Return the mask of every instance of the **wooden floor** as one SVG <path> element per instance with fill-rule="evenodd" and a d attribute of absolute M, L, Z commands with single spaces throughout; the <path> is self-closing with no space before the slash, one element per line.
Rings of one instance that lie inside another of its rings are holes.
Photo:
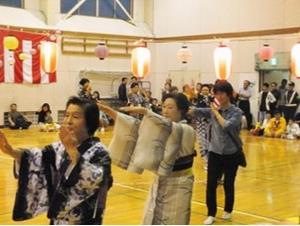
<path fill-rule="evenodd" d="M 225 222 L 218 218 L 222 215 L 223 197 L 223 191 L 222 187 L 218 187 L 218 204 L 219 208 L 218 215 L 217 224 L 253 224 L 267 222 L 273 224 L 290 220 L 290 222 L 299 223 L 300 207 L 300 141 L 290 141 L 257 137 L 249 137 L 245 131 L 242 136 L 245 143 L 245 150 L 248 160 L 248 168 L 239 170 L 236 185 L 236 202 L 232 222 Z M 113 174 L 115 182 L 113 187 L 109 193 L 104 222 L 106 224 L 140 224 L 148 189 L 151 183 L 153 175 L 149 172 L 142 175 L 136 175 L 117 168 L 113 166 Z M 11 220 L 17 182 L 13 177 L 12 168 L 12 159 L 0 153 L 0 224 L 48 224 L 49 220 L 43 215 L 31 220 L 20 222 L 15 222 Z M 205 187 L 206 175 L 203 163 L 198 155 L 194 165 L 195 181 L 192 205 L 192 209 L 191 224 L 201 224 L 206 217 L 205 194 Z M 37 129 L 31 129 L 27 131 L 18 131 L 3 130 L 10 142 L 16 147 L 32 147 L 36 146 L 41 147 L 49 143 L 58 139 L 57 133 L 42 133 L 37 131 Z M 112 134 L 111 130 L 99 135 L 104 143 L 108 145 Z"/>

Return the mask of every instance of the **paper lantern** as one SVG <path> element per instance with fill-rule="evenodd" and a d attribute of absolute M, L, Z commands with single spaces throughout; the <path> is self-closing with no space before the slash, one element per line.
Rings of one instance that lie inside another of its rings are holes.
<path fill-rule="evenodd" d="M 223 80 L 227 80 L 229 77 L 231 73 L 232 54 L 232 52 L 230 48 L 223 44 L 220 44 L 214 51 L 214 60 L 215 72 L 218 79 Z"/>
<path fill-rule="evenodd" d="M 95 53 L 96 57 L 97 57 L 101 60 L 104 60 L 109 54 L 109 52 L 107 46 L 106 47 L 105 43 L 102 42 L 98 44 L 95 49 Z"/>
<path fill-rule="evenodd" d="M 10 50 L 14 50 L 18 48 L 19 44 L 19 42 L 17 38 L 13 36 L 7 36 L 5 37 L 4 38 L 3 43 L 5 48 Z"/>
<path fill-rule="evenodd" d="M 177 58 L 184 64 L 186 64 L 192 57 L 192 53 L 190 49 L 185 45 L 184 45 L 178 50 L 177 54 Z"/>
<path fill-rule="evenodd" d="M 291 52 L 291 70 L 292 74 L 298 78 L 300 78 L 300 42 L 299 42 L 293 46 Z"/>
<path fill-rule="evenodd" d="M 47 73 L 52 73 L 56 71 L 57 63 L 57 44 L 53 42 L 42 42 L 40 48 L 40 58 L 41 66 L 42 70 L 46 72 Z"/>
<path fill-rule="evenodd" d="M 272 57 L 274 52 L 272 47 L 269 46 L 269 44 L 264 44 L 262 48 L 259 51 L 259 56 L 261 60 L 266 61 L 270 60 Z"/>
<path fill-rule="evenodd" d="M 149 74 L 150 70 L 150 63 L 151 55 L 150 50 L 146 47 L 138 47 L 132 50 L 131 59 L 131 65 L 132 71 L 134 76 L 138 78 L 143 78 L 145 77 Z"/>
<path fill-rule="evenodd" d="M 20 53 L 19 55 L 19 59 L 23 61 L 24 60 L 28 58 L 28 55 L 25 53 Z"/>

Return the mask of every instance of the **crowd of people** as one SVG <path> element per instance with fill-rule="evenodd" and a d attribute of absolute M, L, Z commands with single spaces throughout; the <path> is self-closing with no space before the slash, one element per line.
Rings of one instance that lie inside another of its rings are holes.
<path fill-rule="evenodd" d="M 14 220 L 23 220 L 31 218 L 42 212 L 47 212 L 52 224 L 100 224 L 102 220 L 108 190 L 113 184 L 111 172 L 111 161 L 116 162 L 112 154 L 115 150 L 110 150 L 110 155 L 106 148 L 94 134 L 98 128 L 108 125 L 110 119 L 114 119 L 115 125 L 114 135 L 121 144 L 122 136 L 126 136 L 124 146 L 120 147 L 128 157 L 134 139 L 142 154 L 139 159 L 139 166 L 155 172 L 156 176 L 150 188 L 143 218 L 143 224 L 190 224 L 191 204 L 194 181 L 193 166 L 195 154 L 195 140 L 200 144 L 200 152 L 207 165 L 206 201 L 208 213 L 207 218 L 203 223 L 208 225 L 215 223 L 217 210 L 217 191 L 218 182 L 222 177 L 225 197 L 223 220 L 231 220 L 235 201 L 235 180 L 240 166 L 246 167 L 247 163 L 243 150 L 243 145 L 240 135 L 243 116 L 247 122 L 247 129 L 254 135 L 264 135 L 268 137 L 295 139 L 299 136 L 299 128 L 296 110 L 299 104 L 298 93 L 294 91 L 295 83 L 284 80 L 278 89 L 275 82 L 270 85 L 265 82 L 259 96 L 259 121 L 256 126 L 252 126 L 253 117 L 251 113 L 250 102 L 252 95 L 251 82 L 245 80 L 242 87 L 237 93 L 229 82 L 220 79 L 213 84 L 205 84 L 197 83 L 195 88 L 187 84 L 182 87 L 182 92 L 167 79 L 162 92 L 161 100 L 152 97 L 151 91 L 143 88 L 142 83 L 134 77 L 130 79 L 123 77 L 118 92 L 122 107 L 117 110 L 101 101 L 100 92 L 93 91 L 89 79 L 82 78 L 79 83 L 80 87 L 77 97 L 71 97 L 66 104 L 64 119 L 60 127 L 52 121 L 50 105 L 46 102 L 37 113 L 41 131 L 59 130 L 60 141 L 50 144 L 43 148 L 14 149 L 9 143 L 4 134 L 0 130 L 0 150 L 15 159 L 15 175 L 20 180 L 13 213 Z M 9 118 L 11 128 L 29 128 L 30 122 L 17 109 L 17 105 L 12 103 Z M 159 154 L 165 161 L 157 160 Z M 152 166 L 164 163 L 157 168 Z M 137 133 L 141 129 L 145 133 Z M 121 159 L 123 164 L 126 159 Z"/>
<path fill-rule="evenodd" d="M 282 79 L 280 87 L 276 82 L 268 83 L 263 83 L 262 88 L 258 96 L 258 119 L 256 125 L 254 122 L 250 101 L 253 95 L 250 81 L 245 80 L 242 87 L 237 91 L 233 91 L 231 102 L 242 110 L 244 118 L 246 122 L 246 127 L 252 135 L 261 136 L 281 138 L 294 139 L 300 138 L 300 112 L 296 112 L 299 105 L 299 95 L 295 89 L 295 83 Z M 127 78 L 123 78 L 118 92 L 120 101 L 125 105 L 136 106 L 141 106 L 150 108 L 158 114 L 161 110 L 161 101 L 152 97 L 150 91 L 145 91 L 139 82 L 137 82 L 136 78 L 132 77 L 129 83 Z M 205 84 L 197 83 L 195 87 L 185 84 L 182 88 L 182 93 L 185 95 L 192 106 L 201 107 L 209 107 L 214 98 L 213 88 L 215 84 Z M 206 118 L 200 120 L 195 120 L 194 125 L 199 135 L 199 140 L 201 144 L 201 155 L 205 158 L 207 151 L 207 142 L 205 128 L 207 128 L 209 123 Z M 179 93 L 178 87 L 172 85 L 172 80 L 168 78 L 165 82 L 164 86 L 162 90 L 161 99 L 166 95 Z"/>

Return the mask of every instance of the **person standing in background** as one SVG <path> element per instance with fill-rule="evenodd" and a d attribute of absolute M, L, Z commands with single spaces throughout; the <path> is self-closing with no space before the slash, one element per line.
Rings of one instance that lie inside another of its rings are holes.
<path fill-rule="evenodd" d="M 259 122 L 262 124 L 266 116 L 266 113 L 271 111 L 271 104 L 276 102 L 276 98 L 273 95 L 269 90 L 269 85 L 268 83 L 264 83 L 262 89 L 262 90 L 259 94 Z"/>
<path fill-rule="evenodd" d="M 250 81 L 246 80 L 245 80 L 243 84 L 243 86 L 239 91 L 239 102 L 238 106 L 243 112 L 246 118 L 247 122 L 247 129 L 250 130 L 252 126 L 252 117 L 250 107 L 250 99 L 252 95 L 250 85 L 251 84 Z"/>
<path fill-rule="evenodd" d="M 169 94 L 171 91 L 171 84 L 169 83 L 165 83 L 164 88 L 162 90 L 162 99 L 163 99 L 165 95 Z"/>
<path fill-rule="evenodd" d="M 280 100 L 281 94 L 277 86 L 279 85 L 276 82 L 272 82 L 271 85 L 271 92 L 276 99 L 276 101 L 275 102 L 270 104 L 270 110 L 273 115 L 275 111 L 276 110 L 278 109 L 278 105 Z"/>
<path fill-rule="evenodd" d="M 90 85 L 90 80 L 86 78 L 82 78 L 79 83 L 79 87 L 80 87 L 79 89 L 78 96 L 83 99 L 87 99 L 89 100 L 93 99 L 92 96 L 91 92 L 92 90 L 91 83 Z"/>
<path fill-rule="evenodd" d="M 287 123 L 289 120 L 294 118 L 299 102 L 298 99 L 298 93 L 294 90 L 295 86 L 295 84 L 294 82 L 290 82 L 288 85 L 288 91 L 285 93 L 284 98 L 285 101 L 283 102 L 285 103 L 284 108 L 284 116 L 286 120 Z"/>
<path fill-rule="evenodd" d="M 127 92 L 127 86 L 128 78 L 124 77 L 123 77 L 120 85 L 118 89 L 118 96 L 119 100 L 123 103 L 122 104 L 126 105 L 128 101 Z"/>
<path fill-rule="evenodd" d="M 287 87 L 286 89 L 287 84 L 287 80 L 286 79 L 282 79 L 281 84 L 279 87 L 279 89 L 278 89 L 280 93 L 280 98 L 278 102 L 278 109 L 281 113 L 282 115 L 284 112 L 285 98 L 285 94 L 287 91 Z"/>
<path fill-rule="evenodd" d="M 128 96 L 128 100 L 130 105 L 133 106 L 142 106 L 144 107 L 146 103 L 144 97 L 140 94 L 140 90 L 139 85 L 137 82 L 131 84 L 131 91 Z"/>

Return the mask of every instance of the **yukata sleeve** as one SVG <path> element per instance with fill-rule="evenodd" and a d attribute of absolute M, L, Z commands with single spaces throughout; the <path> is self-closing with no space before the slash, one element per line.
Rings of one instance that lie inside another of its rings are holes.
<path fill-rule="evenodd" d="M 70 174 L 67 178 L 62 179 L 57 188 L 51 200 L 51 204 L 49 208 L 48 214 L 48 218 L 54 219 L 61 218 L 70 215 L 70 212 L 93 195 L 94 195 L 99 191 L 101 184 L 103 180 L 110 176 L 110 169 L 111 161 L 109 156 L 105 149 L 101 146 L 95 146 L 87 151 L 94 153 L 92 158 L 86 156 L 85 154 L 81 156 L 78 162 L 72 170 Z"/>
<path fill-rule="evenodd" d="M 54 151 L 50 146 L 43 149 L 36 148 L 28 149 L 23 149 L 23 154 L 22 154 L 20 163 L 15 162 L 14 173 L 18 181 L 18 186 L 15 201 L 13 212 L 13 220 L 20 221 L 32 218 L 38 215 L 47 211 L 49 204 L 49 187 L 51 184 L 51 179 L 46 172 L 47 166 L 46 166 L 55 155 Z M 47 156 L 47 162 L 43 156 Z"/>

